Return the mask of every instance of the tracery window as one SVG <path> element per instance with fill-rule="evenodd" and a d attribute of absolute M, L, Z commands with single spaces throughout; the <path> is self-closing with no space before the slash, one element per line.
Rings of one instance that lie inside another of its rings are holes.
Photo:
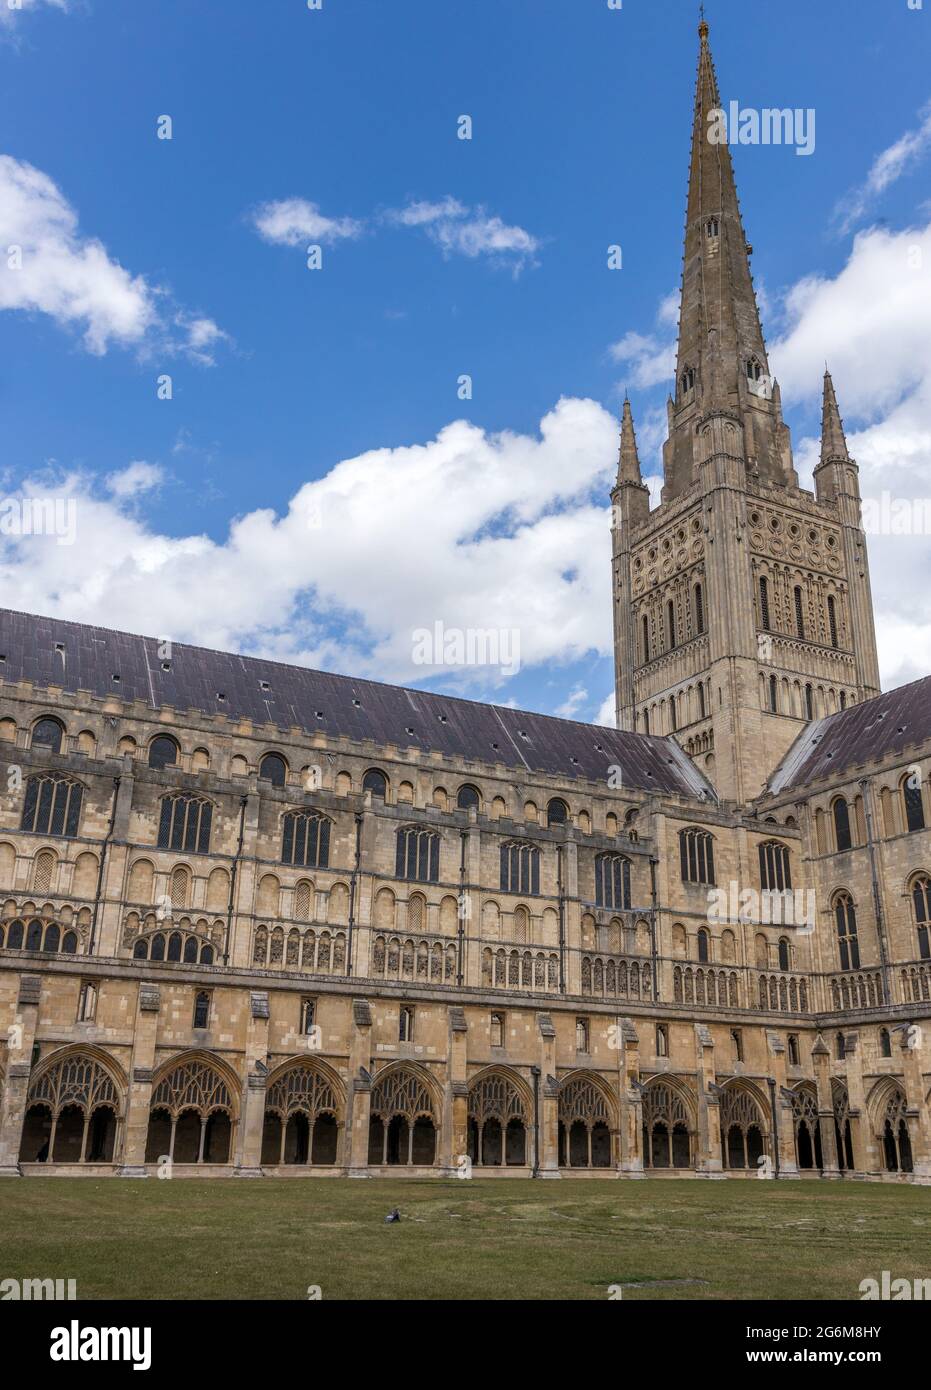
<path fill-rule="evenodd" d="M 163 1155 L 178 1163 L 226 1163 L 230 1155 L 234 1112 L 233 1099 L 229 1085 L 217 1069 L 199 1058 L 192 1058 L 176 1065 L 162 1077 L 152 1094 L 146 1153 L 146 1163 L 156 1163 Z"/>
<path fill-rule="evenodd" d="M 468 1100 L 468 1155 L 476 1166 L 523 1166 L 527 1161 L 527 1134 L 529 1122 L 521 1092 L 507 1075 L 496 1073 L 486 1075 L 471 1085 Z"/>
<path fill-rule="evenodd" d="M 931 879 L 923 874 L 915 880 L 912 887 L 912 899 L 918 936 L 918 956 L 922 959 L 931 959 Z"/>
<path fill-rule="evenodd" d="M 208 964 L 215 964 L 215 948 L 213 944 L 192 933 L 175 930 L 164 932 L 157 932 L 138 937 L 133 945 L 133 959 Z"/>
<path fill-rule="evenodd" d="M 540 892 L 540 855 L 537 847 L 524 843 L 510 842 L 501 846 L 500 855 L 500 891 L 534 895 Z"/>
<path fill-rule="evenodd" d="M 607 1168 L 611 1166 L 611 1148 L 612 1114 L 605 1094 L 590 1078 L 577 1074 L 562 1085 L 559 1092 L 558 1115 L 559 1164 L 564 1167 Z"/>
<path fill-rule="evenodd" d="M 162 798 L 158 837 L 158 848 L 200 853 L 208 853 L 210 840 L 213 806 L 208 800 L 180 793 L 174 793 Z"/>
<path fill-rule="evenodd" d="M 722 1140 L 722 1157 L 724 1167 L 730 1169 L 751 1168 L 756 1169 L 764 1153 L 764 1123 L 760 1107 L 748 1091 L 742 1086 L 726 1086 L 720 1099 L 720 1125 Z"/>
<path fill-rule="evenodd" d="M 24 920 L 15 919 L 7 924 L 0 924 L 0 948 L 52 953 L 75 954 L 79 952 L 80 938 L 73 929 L 63 929 L 57 922 L 34 919 L 27 924 Z"/>
<path fill-rule="evenodd" d="M 813 1085 L 806 1083 L 793 1092 L 792 1105 L 795 1134 L 797 1164 L 800 1169 L 809 1170 L 823 1168 L 821 1136 L 816 1093 Z"/>
<path fill-rule="evenodd" d="M 832 810 L 834 822 L 837 852 L 843 852 L 849 850 L 852 846 L 852 840 L 849 809 L 848 803 L 842 798 L 837 798 L 832 804 Z"/>
<path fill-rule="evenodd" d="M 860 958 L 857 921 L 855 904 L 849 893 L 842 893 L 837 895 L 834 906 L 840 964 L 843 971 L 860 969 Z"/>
<path fill-rule="evenodd" d="M 890 1094 L 883 1113 L 881 1134 L 886 1170 L 890 1172 L 900 1172 L 909 1173 L 913 1171 L 913 1160 L 911 1140 L 907 1117 L 907 1102 L 904 1094 L 897 1086 Z"/>
<path fill-rule="evenodd" d="M 690 882 L 713 885 L 715 881 L 713 836 L 708 832 L 693 827 L 679 832 L 681 873 L 683 882 Z"/>
<path fill-rule="evenodd" d="M 631 908 L 631 861 L 625 856 L 604 853 L 595 856 L 595 900 L 597 906 L 614 910 Z"/>
<path fill-rule="evenodd" d="M 432 1099 L 425 1083 L 414 1071 L 402 1067 L 392 1068 L 386 1076 L 376 1076 L 371 1093 L 369 1143 L 369 1163 L 387 1165 L 432 1165 L 435 1160 L 437 1134 Z"/>
<path fill-rule="evenodd" d="M 776 841 L 767 841 L 759 845 L 760 876 L 761 886 L 764 891 L 784 891 L 792 888 L 790 853 L 786 845 Z"/>
<path fill-rule="evenodd" d="M 315 812 L 304 812 L 294 811 L 286 814 L 282 821 L 282 848 L 281 857 L 283 863 L 304 867 L 328 867 L 331 823 L 328 818 Z"/>
<path fill-rule="evenodd" d="M 83 795 L 83 788 L 81 784 L 70 779 L 49 774 L 30 776 L 26 782 L 21 825 L 22 830 L 42 834 L 73 838 L 78 835 Z"/>
<path fill-rule="evenodd" d="M 342 1109 L 342 1099 L 334 1082 L 319 1068 L 308 1062 L 300 1062 L 290 1067 L 271 1084 L 267 1094 L 262 1153 L 262 1165 L 310 1164 L 331 1165 L 337 1162 L 339 1119 Z"/>
<path fill-rule="evenodd" d="M 919 831 L 926 828 L 926 823 L 921 780 L 913 774 L 909 774 L 902 782 L 902 792 L 907 830 L 911 832 Z"/>
<path fill-rule="evenodd" d="M 423 882 L 437 882 L 439 877 L 439 848 L 440 838 L 437 832 L 418 826 L 410 826 L 398 830 L 396 852 L 396 877 Z"/>
<path fill-rule="evenodd" d="M 120 1102 L 116 1085 L 109 1071 L 90 1055 L 71 1053 L 45 1068 L 29 1086 L 19 1159 L 28 1162 L 43 1161 L 65 1163 L 108 1162 L 112 1160 Z"/>
<path fill-rule="evenodd" d="M 692 1125 L 688 1109 L 683 1098 L 677 1090 L 664 1082 L 652 1081 L 644 1088 L 642 1094 L 643 1141 L 643 1164 L 649 1168 L 689 1168 L 692 1164 Z"/>

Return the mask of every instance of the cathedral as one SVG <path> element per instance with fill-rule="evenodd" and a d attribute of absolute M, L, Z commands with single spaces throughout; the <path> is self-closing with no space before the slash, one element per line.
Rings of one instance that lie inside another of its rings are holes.
<path fill-rule="evenodd" d="M 662 500 L 651 509 L 627 400 L 611 511 L 617 726 L 612 729 L 16 612 L 0 612 L 0 738 L 6 753 L 0 805 L 0 1174 L 123 1176 L 679 1177 L 931 1181 L 931 678 L 882 694 L 858 480 L 830 375 L 824 377 L 822 440 L 813 493 L 800 486 L 762 331 L 728 145 L 708 140 L 708 114 L 721 106 L 705 22 L 699 40 L 675 383 L 669 400 Z"/>

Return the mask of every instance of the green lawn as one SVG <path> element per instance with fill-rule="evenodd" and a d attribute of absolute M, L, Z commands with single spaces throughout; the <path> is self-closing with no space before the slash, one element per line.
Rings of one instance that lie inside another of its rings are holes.
<path fill-rule="evenodd" d="M 931 1189 L 861 1183 L 738 1181 L 325 1180 L 321 1179 L 205 1180 L 41 1179 L 0 1179 L 0 1277 L 76 1277 L 78 1298 L 307 1299 L 309 1285 L 319 1285 L 324 1299 L 607 1299 L 609 1285 L 623 1285 L 623 1299 L 859 1299 L 859 1281 L 888 1269 L 894 1277 L 931 1277 Z M 384 1225 L 383 1216 L 396 1205 L 402 1212 L 400 1225 Z"/>

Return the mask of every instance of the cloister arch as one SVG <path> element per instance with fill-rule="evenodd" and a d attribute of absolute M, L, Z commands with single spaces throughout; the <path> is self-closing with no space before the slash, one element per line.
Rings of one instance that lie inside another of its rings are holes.
<path fill-rule="evenodd" d="M 645 1168 L 692 1168 L 696 1128 L 694 1097 L 673 1077 L 654 1078 L 643 1087 L 642 1096 L 643 1163 Z"/>
<path fill-rule="evenodd" d="M 40 1061 L 30 1080 L 20 1146 L 20 1160 L 26 1162 L 87 1163 L 113 1161 L 116 1154 L 119 1124 L 124 1112 L 127 1078 L 118 1063 L 97 1047 L 73 1046 L 58 1049 Z"/>
<path fill-rule="evenodd" d="M 583 1070 L 571 1073 L 561 1080 L 558 1103 L 559 1164 L 564 1167 L 611 1168 L 613 1159 L 614 1137 L 618 1132 L 618 1117 L 615 1099 L 601 1078 L 595 1074 Z"/>
<path fill-rule="evenodd" d="M 891 1173 L 911 1173 L 913 1169 L 912 1139 L 908 1118 L 908 1106 L 905 1091 L 896 1079 L 887 1077 L 879 1081 L 873 1089 L 867 1103 L 874 1134 L 879 1146 L 884 1170 Z"/>
<path fill-rule="evenodd" d="M 823 1170 L 823 1156 L 816 1088 L 813 1083 L 805 1081 L 799 1084 L 793 1091 L 792 1106 L 797 1165 L 800 1170 Z"/>
<path fill-rule="evenodd" d="M 319 1059 L 297 1058 L 285 1062 L 270 1075 L 267 1086 L 261 1162 L 265 1165 L 334 1165 L 340 1162 L 345 1112 L 345 1091 L 342 1081 L 331 1066 Z"/>
<path fill-rule="evenodd" d="M 758 1169 L 759 1161 L 768 1152 L 770 1136 L 766 1118 L 766 1106 L 756 1088 L 744 1081 L 731 1081 L 724 1085 L 720 1099 L 720 1121 L 723 1167 L 729 1170 Z"/>
<path fill-rule="evenodd" d="M 154 1163 L 167 1156 L 174 1163 L 197 1164 L 223 1164 L 231 1161 L 233 1135 L 239 1112 L 240 1082 L 225 1062 L 209 1053 L 190 1051 L 168 1060 L 157 1072 L 153 1082 L 146 1150 L 146 1163 Z"/>
<path fill-rule="evenodd" d="M 509 1068 L 487 1068 L 470 1080 L 468 1102 L 468 1155 L 476 1166 L 522 1166 L 527 1164 L 533 1110 L 530 1092 L 522 1078 Z"/>
<path fill-rule="evenodd" d="M 441 1110 L 441 1099 L 433 1080 L 423 1067 L 411 1063 L 390 1064 L 377 1073 L 373 1081 L 370 1104 L 369 1147 L 369 1163 L 376 1165 L 431 1166 L 435 1163 Z"/>

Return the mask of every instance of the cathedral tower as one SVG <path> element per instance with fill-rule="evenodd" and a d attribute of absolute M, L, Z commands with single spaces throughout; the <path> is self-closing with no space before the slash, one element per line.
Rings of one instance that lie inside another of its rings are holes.
<path fill-rule="evenodd" d="M 728 144 L 714 139 L 719 126 L 708 117 L 721 105 L 705 21 L 701 22 L 681 291 L 675 394 L 667 402 L 668 426 L 661 505 L 651 512 L 640 469 L 630 405 L 625 401 L 618 480 L 612 495 L 617 715 L 619 728 L 676 736 L 727 800 L 753 799 L 806 722 L 880 693 L 865 536 L 861 527 L 858 469 L 849 455 L 830 375 L 825 376 L 822 449 L 814 494 L 799 487 L 778 384 L 770 374 Z"/>

